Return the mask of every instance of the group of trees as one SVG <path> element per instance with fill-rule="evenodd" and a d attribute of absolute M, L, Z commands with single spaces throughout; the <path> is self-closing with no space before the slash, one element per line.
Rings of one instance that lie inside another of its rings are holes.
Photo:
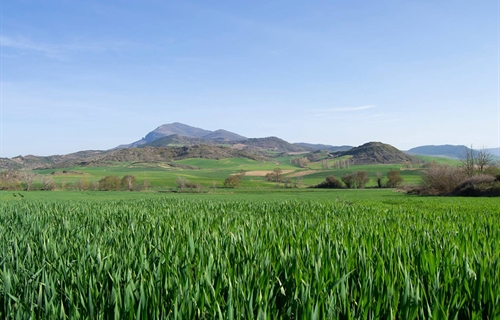
<path fill-rule="evenodd" d="M 53 190 L 57 188 L 56 184 L 54 180 L 51 176 L 38 174 L 30 171 L 6 171 L 0 173 L 0 190 L 23 190 L 28 191 L 36 189 L 39 190 Z"/>
<path fill-rule="evenodd" d="M 460 195 L 479 196 L 483 195 L 494 196 L 500 195 L 500 171 L 498 167 L 494 165 L 493 156 L 485 150 L 475 150 L 471 147 L 466 149 L 462 155 L 458 166 L 444 165 L 433 163 L 429 164 L 423 171 L 421 185 L 409 191 L 413 193 L 433 195 Z"/>
<path fill-rule="evenodd" d="M 116 190 L 137 191 L 149 188 L 149 183 L 146 179 L 142 184 L 137 183 L 136 177 L 131 175 L 126 175 L 121 178 L 118 176 L 110 175 L 103 178 L 98 181 L 90 181 L 86 176 L 78 179 L 71 183 L 62 180 L 58 186 L 55 181 L 52 175 L 44 174 L 39 174 L 29 171 L 6 171 L 0 173 L 0 190 L 23 190 L 27 191 L 34 190 L 56 190 L 54 189 L 83 191 L 90 190 L 98 190 L 107 191 Z"/>
<path fill-rule="evenodd" d="M 346 174 L 339 179 L 332 175 L 326 177 L 324 181 L 313 187 L 318 188 L 355 188 L 360 189 L 365 187 L 369 180 L 368 172 L 364 171 L 357 171 L 353 173 Z M 381 172 L 376 172 L 376 180 L 378 188 L 387 187 L 393 188 L 400 185 L 404 181 L 400 174 L 399 170 L 390 170 L 387 174 L 387 181 L 384 185 L 384 178 Z"/>
<path fill-rule="evenodd" d="M 292 158 L 290 161 L 292 164 L 301 168 L 305 168 L 309 165 L 310 161 L 307 157 L 299 157 L 297 158 Z"/>
<path fill-rule="evenodd" d="M 149 188 L 149 183 L 146 179 L 142 184 L 138 183 L 136 177 L 132 175 L 126 175 L 121 178 L 115 175 L 109 175 L 99 180 L 98 185 L 98 189 L 102 191 L 138 191 L 143 190 Z"/>
<path fill-rule="evenodd" d="M 176 178 L 175 183 L 179 192 L 195 192 L 200 193 L 203 189 L 202 185 L 193 183 L 186 178 L 180 176 Z"/>

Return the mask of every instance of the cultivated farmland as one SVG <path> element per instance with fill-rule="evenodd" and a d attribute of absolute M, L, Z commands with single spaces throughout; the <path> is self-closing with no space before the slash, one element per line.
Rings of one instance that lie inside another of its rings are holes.
<path fill-rule="evenodd" d="M 449 199 L 398 197 L 381 200 L 284 200 L 232 199 L 219 200 L 208 197 L 201 199 L 187 197 L 160 197 L 119 201 L 73 201 L 59 200 L 11 201 L 0 203 L 0 318 L 30 318 L 159 319 L 414 319 L 441 318 L 494 319 L 500 317 L 500 214 L 497 199 Z"/>

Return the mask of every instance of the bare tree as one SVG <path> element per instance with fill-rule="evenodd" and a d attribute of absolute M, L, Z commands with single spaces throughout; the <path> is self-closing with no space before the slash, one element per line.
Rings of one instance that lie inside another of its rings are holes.
<path fill-rule="evenodd" d="M 471 177 L 478 174 L 484 174 L 487 168 L 492 165 L 493 161 L 493 156 L 484 147 L 479 150 L 474 150 L 472 144 L 470 148 L 466 148 L 460 158 L 461 163 L 461 167 L 467 177 Z"/>
<path fill-rule="evenodd" d="M 178 176 L 175 181 L 176 184 L 178 188 L 182 190 L 182 191 L 186 188 L 187 184 L 191 183 L 189 181 L 189 180 L 183 177 Z"/>
<path fill-rule="evenodd" d="M 483 147 L 481 150 L 477 151 L 476 156 L 476 161 L 478 174 L 484 174 L 487 168 L 493 164 L 493 157 L 491 153 L 490 153 Z"/>
<path fill-rule="evenodd" d="M 475 169 L 476 161 L 473 148 L 471 144 L 471 148 L 465 148 L 462 155 L 461 154 L 460 159 L 461 164 L 460 166 L 467 177 L 472 177 L 475 173 Z"/>
<path fill-rule="evenodd" d="M 322 169 L 329 169 L 329 167 L 328 160 L 324 159 L 326 160 L 322 160 Z"/>
<path fill-rule="evenodd" d="M 40 179 L 41 181 L 43 191 L 44 190 L 54 190 L 56 187 L 56 185 L 53 178 L 50 176 L 46 175 L 42 175 Z"/>
<path fill-rule="evenodd" d="M 84 177 L 75 182 L 75 184 L 74 184 L 77 190 L 78 189 L 80 191 L 88 190 L 90 187 L 90 182 L 88 178 Z"/>
<path fill-rule="evenodd" d="M 31 188 L 36 179 L 36 174 L 32 172 L 26 171 L 21 171 L 19 175 L 20 179 L 24 184 L 24 189 L 28 192 Z"/>
<path fill-rule="evenodd" d="M 282 177 L 281 179 L 282 170 L 278 167 L 274 169 L 273 172 L 275 174 L 276 178 L 276 186 L 278 186 L 278 183 L 281 181 Z"/>
<path fill-rule="evenodd" d="M 444 165 L 440 165 L 433 163 L 422 173 L 422 188 L 421 192 L 425 194 L 451 194 L 454 189 L 460 185 L 466 178 L 465 172 L 460 168 L 452 166 Z"/>
<path fill-rule="evenodd" d="M 135 188 L 134 187 L 136 181 L 136 177 L 131 175 L 126 175 L 122 178 L 121 183 L 121 185 L 123 189 L 130 191 L 131 191 Z"/>

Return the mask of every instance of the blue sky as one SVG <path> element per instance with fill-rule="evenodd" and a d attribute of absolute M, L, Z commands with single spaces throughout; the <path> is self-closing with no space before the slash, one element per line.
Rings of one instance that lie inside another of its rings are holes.
<path fill-rule="evenodd" d="M 249 137 L 277 136 L 291 142 L 305 142 L 338 145 L 359 145 L 369 141 L 383 141 L 403 150 L 426 144 L 462 144 L 493 148 L 500 145 L 499 68 L 499 1 L 424 0 L 364 1 L 333 0 L 329 1 L 220 1 L 84 0 L 11 0 L 1 2 L 1 119 L 0 156 L 64 154 L 89 149 L 106 149 L 138 140 L 161 124 L 179 122 L 210 130 L 222 128 Z"/>

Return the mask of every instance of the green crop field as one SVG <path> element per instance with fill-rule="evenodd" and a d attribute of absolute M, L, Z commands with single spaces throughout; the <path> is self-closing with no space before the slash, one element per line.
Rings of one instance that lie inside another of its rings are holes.
<path fill-rule="evenodd" d="M 420 170 L 406 169 L 401 165 L 354 165 L 347 169 L 321 169 L 321 163 L 311 162 L 307 168 L 299 168 L 290 164 L 290 157 L 283 157 L 270 161 L 259 162 L 254 160 L 239 158 L 214 160 L 210 159 L 187 159 L 174 162 L 186 168 L 172 167 L 165 163 L 132 163 L 128 162 L 111 164 L 97 167 L 75 167 L 55 169 L 35 170 L 36 174 L 51 175 L 58 186 L 74 183 L 82 179 L 96 182 L 108 175 L 116 175 L 122 177 L 126 175 L 132 175 L 136 177 L 139 184 L 147 179 L 152 189 L 174 188 L 177 177 L 183 177 L 194 183 L 202 185 L 203 187 L 222 186 L 224 181 L 229 175 L 237 173 L 241 170 L 248 172 L 258 171 L 269 172 L 278 167 L 285 172 L 282 178 L 290 178 L 291 182 L 295 182 L 299 180 L 303 187 L 314 186 L 321 182 L 329 175 L 333 175 L 340 179 L 343 175 L 359 171 L 366 171 L 370 179 L 366 187 L 376 187 L 376 181 L 375 176 L 378 171 L 385 176 L 389 170 L 394 169 L 400 170 L 405 184 L 418 184 L 420 180 Z M 245 176 L 241 181 L 241 188 L 275 188 L 277 184 L 265 181 L 264 174 L 260 176 Z M 296 176 L 301 173 L 305 174 L 299 178 Z"/>
<path fill-rule="evenodd" d="M 25 192 L 23 200 L 4 191 L 0 195 L 0 318 L 16 319 L 288 319 L 499 319 L 500 312 L 500 202 L 493 198 L 443 198 L 407 196 L 386 190 L 318 190 L 297 191 L 255 191 L 213 194 L 173 194 L 121 192 Z"/>

